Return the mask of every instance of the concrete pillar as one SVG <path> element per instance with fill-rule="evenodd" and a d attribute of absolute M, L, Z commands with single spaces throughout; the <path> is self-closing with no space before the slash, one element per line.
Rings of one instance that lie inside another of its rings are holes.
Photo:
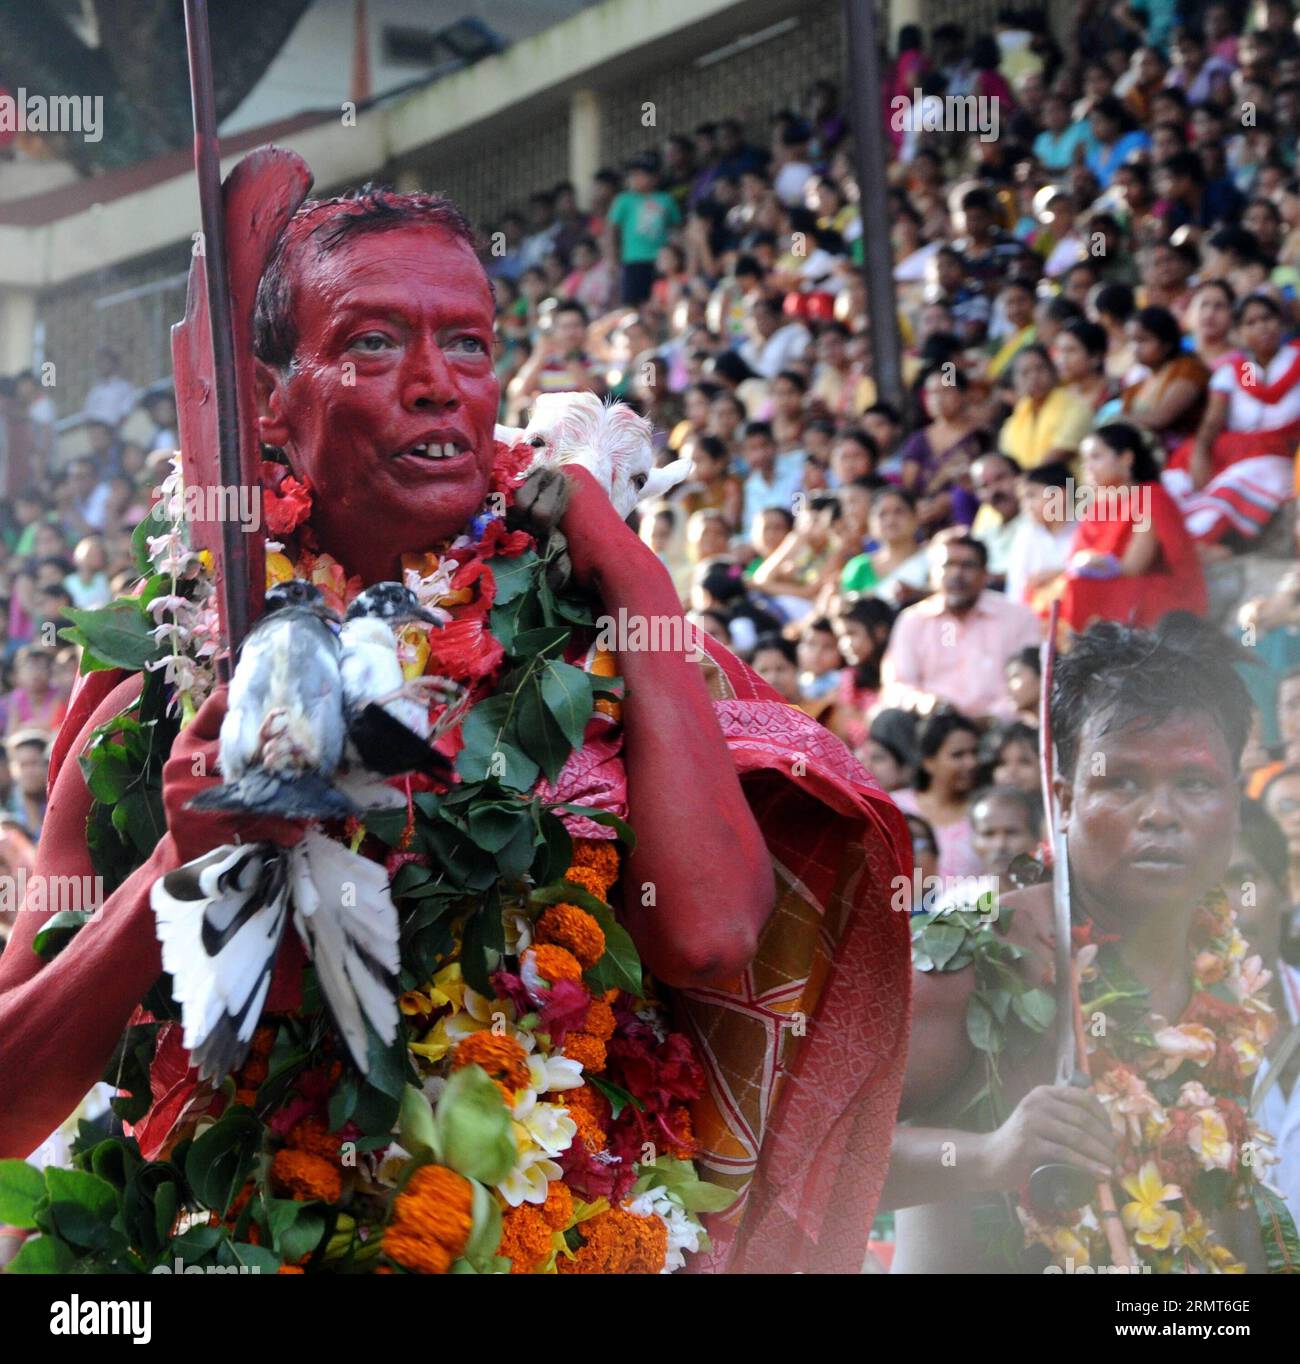
<path fill-rule="evenodd" d="M 33 358 L 33 342 L 36 317 L 36 290 L 6 287 L 0 289 L 0 373 L 11 373 L 31 367 Z"/>
<path fill-rule="evenodd" d="M 576 188 L 579 206 L 588 209 L 592 179 L 601 166 L 601 100 L 598 92 L 591 89 L 578 89 L 570 97 L 568 176 Z"/>

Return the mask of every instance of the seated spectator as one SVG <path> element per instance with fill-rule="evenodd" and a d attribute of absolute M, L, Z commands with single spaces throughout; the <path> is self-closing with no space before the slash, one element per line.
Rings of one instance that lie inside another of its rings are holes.
<path fill-rule="evenodd" d="M 731 471 L 731 460 L 725 442 L 717 436 L 703 434 L 690 436 L 682 445 L 679 455 L 692 461 L 687 480 L 679 489 L 675 500 L 689 516 L 706 510 L 719 512 L 733 532 L 740 528 L 744 497 L 742 481 Z"/>
<path fill-rule="evenodd" d="M 902 488 L 879 488 L 873 495 L 868 520 L 869 530 L 876 548 L 850 559 L 841 572 L 842 592 L 856 594 L 871 593 L 897 606 L 906 605 L 927 591 L 930 573 L 927 551 L 917 543 L 918 525 L 914 498 Z"/>
<path fill-rule="evenodd" d="M 1206 413 L 1196 437 L 1176 449 L 1165 468 L 1165 487 L 1176 499 L 1194 539 L 1216 547 L 1229 531 L 1247 541 L 1257 537 L 1294 490 L 1294 452 L 1300 440 L 1300 342 L 1283 343 L 1283 317 L 1281 307 L 1267 295 L 1252 295 L 1239 302 L 1234 315 L 1243 358 L 1214 371 Z"/>
<path fill-rule="evenodd" d="M 795 493 L 801 490 L 805 459 L 804 454 L 799 450 L 778 454 L 772 428 L 768 422 L 754 421 L 746 425 L 742 442 L 743 457 L 748 470 L 743 486 L 743 509 L 744 523 L 750 526 L 761 511 L 772 507 L 787 508 L 792 506 Z"/>
<path fill-rule="evenodd" d="M 1203 615 L 1209 606 L 1204 576 L 1195 548 L 1176 505 L 1162 487 L 1154 457 L 1139 431 L 1127 423 L 1112 423 L 1085 439 L 1082 455 L 1084 482 L 1095 494 L 1076 528 L 1062 604 L 1062 621 L 1080 633 L 1096 618 L 1149 628 L 1169 612 L 1180 609 Z"/>
<path fill-rule="evenodd" d="M 759 376 L 771 380 L 779 373 L 802 361 L 811 343 L 812 336 L 802 322 L 785 320 L 779 302 L 761 295 L 749 303 L 746 310 L 746 341 L 739 349 L 739 356 Z"/>
<path fill-rule="evenodd" d="M 969 383 L 963 371 L 950 364 L 932 370 L 923 381 L 924 401 L 931 420 L 905 443 L 900 453 L 902 487 L 918 498 L 918 515 L 923 529 L 929 532 L 954 524 L 969 525 L 979 504 L 970 489 L 970 465 L 983 450 L 983 440 L 969 403 Z"/>
<path fill-rule="evenodd" d="M 1007 692 L 1016 708 L 1016 720 L 1033 729 L 1039 725 L 1041 693 L 1041 653 L 1038 647 L 1030 646 L 1017 651 L 1007 660 L 1005 671 Z"/>
<path fill-rule="evenodd" d="M 29 727 L 11 730 L 3 742 L 14 785 L 7 810 L 33 842 L 39 840 L 45 813 L 51 733 L 40 728 Z"/>
<path fill-rule="evenodd" d="M 72 598 L 73 605 L 79 609 L 94 609 L 105 605 L 113 598 L 106 569 L 108 563 L 103 537 L 90 535 L 79 542 L 74 553 L 75 570 L 63 577 L 62 582 Z"/>
<path fill-rule="evenodd" d="M 1005 591 L 1009 599 L 1028 606 L 1041 618 L 1050 611 L 1050 602 L 1059 593 L 1059 580 L 1067 566 L 1074 535 L 1073 508 L 1065 506 L 1066 493 L 1072 482 L 1067 466 L 1060 464 L 1048 464 L 1022 474 L 1019 483 L 1021 514 L 1015 521 L 1015 532 L 1007 554 Z"/>
<path fill-rule="evenodd" d="M 902 812 L 921 815 L 933 829 L 938 843 L 937 873 L 940 878 L 979 875 L 981 862 L 974 849 L 969 810 L 977 769 L 978 724 L 952 707 L 941 706 L 920 722 L 917 735 L 919 758 L 915 788 L 895 791 L 892 796 Z"/>
<path fill-rule="evenodd" d="M 1223 365 L 1238 358 L 1238 352 L 1232 341 L 1233 317 L 1236 296 L 1231 286 L 1221 279 L 1202 279 L 1195 290 L 1187 312 L 1187 324 L 1191 342 L 1190 349 L 1211 372 Z"/>
<path fill-rule="evenodd" d="M 26 645 L 18 650 L 14 662 L 14 688 L 4 697 L 5 729 L 7 734 L 35 729 L 53 733 L 62 717 L 66 698 L 60 696 L 53 686 L 54 655 L 52 650 L 34 645 Z"/>
<path fill-rule="evenodd" d="M 1003 679 L 1003 661 L 1018 649 L 1038 643 L 1041 633 L 1038 622 L 1029 610 L 987 589 L 987 552 L 982 543 L 967 535 L 942 538 L 932 546 L 932 596 L 900 613 L 882 667 L 882 703 L 927 713 L 944 702 L 979 720 L 985 717 L 1009 718 L 1015 712 Z"/>
<path fill-rule="evenodd" d="M 794 516 L 785 506 L 774 506 L 763 509 L 750 523 L 750 540 L 747 549 L 749 556 L 745 569 L 746 577 L 752 577 L 761 563 L 774 554 L 794 528 Z"/>
<path fill-rule="evenodd" d="M 840 673 L 844 665 L 834 629 L 829 617 L 817 616 L 805 622 L 800 631 L 797 644 L 797 657 L 800 691 L 807 702 L 819 702 L 833 697 L 839 686 Z"/>
<path fill-rule="evenodd" d="M 585 350 L 587 316 L 582 304 L 568 300 L 541 312 L 537 339 L 532 352 L 509 384 L 509 398 L 520 407 L 525 407 L 541 393 L 577 391 L 603 392 L 603 386 L 596 363 Z"/>
<path fill-rule="evenodd" d="M 795 645 L 778 633 L 767 633 L 756 640 L 750 659 L 750 666 L 787 703 L 806 710 L 799 684 L 799 673 Z M 806 712 L 813 715 L 817 708 L 813 707 Z"/>
<path fill-rule="evenodd" d="M 833 494 L 819 493 L 809 499 L 796 516 L 794 527 L 774 552 L 761 563 L 751 576 L 752 584 L 766 593 L 785 614 L 788 620 L 796 623 L 808 614 L 811 602 L 816 598 L 831 564 L 833 530 L 841 515 L 839 499 Z"/>
<path fill-rule="evenodd" d="M 973 489 L 979 499 L 980 507 L 971 527 L 971 534 L 985 545 L 988 556 L 988 570 L 992 585 L 1000 589 L 1004 588 L 1010 561 L 1010 553 L 1017 533 L 1020 516 L 1019 481 L 1021 472 L 1017 464 L 1007 455 L 995 452 L 981 456 L 972 467 L 971 474 Z"/>
<path fill-rule="evenodd" d="M 1062 386 L 1048 351 L 1042 344 L 1036 343 L 1023 348 L 1013 366 L 1017 399 L 1013 411 L 1001 428 L 998 443 L 1000 450 L 1015 459 L 1022 469 L 1033 469 L 1044 463 L 1067 462 L 1073 458 L 1092 423 L 1092 409 Z"/>
<path fill-rule="evenodd" d="M 866 742 L 858 752 L 859 758 L 884 790 L 892 792 L 912 786 L 915 781 L 918 758 L 915 717 L 909 712 L 896 709 L 878 710 L 871 722 Z"/>
<path fill-rule="evenodd" d="M 731 543 L 731 529 L 723 513 L 714 509 L 707 508 L 691 513 L 687 523 L 687 558 L 693 567 L 701 563 L 729 553 Z"/>
<path fill-rule="evenodd" d="M 842 603 L 832 621 L 840 652 L 846 665 L 841 674 L 835 714 L 831 728 L 850 747 L 856 750 L 867 737 L 867 717 L 878 701 L 881 684 L 881 663 L 888 645 L 895 616 L 893 608 L 877 597 L 863 597 Z"/>
<path fill-rule="evenodd" d="M 1197 431 L 1204 413 L 1210 372 L 1196 354 L 1184 350 L 1182 332 L 1173 314 L 1161 307 L 1147 307 L 1135 313 L 1128 326 L 1136 360 L 1149 371 L 1145 378 L 1123 390 L 1122 409 L 1125 416 L 1155 433 L 1166 450 L 1171 450 Z M 1213 297 L 1216 291 L 1204 291 Z"/>
<path fill-rule="evenodd" d="M 36 849 L 33 841 L 20 822 L 8 813 L 10 793 L 6 793 L 3 800 L 4 814 L 0 815 L 0 875 L 11 887 L 34 871 L 36 863 Z M 17 896 L 9 893 L 0 904 L 0 952 L 2 952 L 15 923 L 19 908 Z"/>
<path fill-rule="evenodd" d="M 1018 719 L 996 723 L 982 735 L 980 741 L 978 782 L 983 785 L 1010 786 L 1030 794 L 1041 807 L 1041 779 L 1039 755 L 1039 738 L 1037 725 Z"/>
<path fill-rule="evenodd" d="M 1278 825 L 1286 839 L 1288 854 L 1289 895 L 1292 903 L 1300 903 L 1300 766 L 1289 765 L 1274 774 L 1260 792 L 1259 801 L 1271 819 Z"/>
<path fill-rule="evenodd" d="M 999 784 L 977 792 L 970 804 L 970 823 L 972 831 L 972 846 L 979 863 L 979 875 L 997 878 L 1005 891 L 1014 888 L 1007 880 L 1012 863 L 1019 857 L 1031 857 L 1039 843 L 1042 820 L 1041 800 L 1035 792 L 1028 792 L 1019 786 Z"/>
<path fill-rule="evenodd" d="M 749 593 L 741 565 L 733 560 L 715 559 L 699 564 L 694 573 L 691 592 L 691 606 L 697 612 L 716 611 L 726 619 L 730 647 L 741 657 L 748 660 L 759 636 L 769 633 L 779 633 L 782 623 L 773 613 L 767 610 Z"/>
<path fill-rule="evenodd" d="M 1104 371 L 1108 336 L 1100 325 L 1084 319 L 1075 319 L 1064 325 L 1052 344 L 1051 355 L 1060 382 L 1066 391 L 1096 413 L 1117 391 Z"/>
<path fill-rule="evenodd" d="M 1103 190 L 1108 187 L 1118 167 L 1136 153 L 1146 149 L 1151 140 L 1143 130 L 1134 127 L 1132 118 L 1121 102 L 1111 94 L 1095 101 L 1088 116 L 1094 143 L 1086 155 L 1086 163 Z"/>

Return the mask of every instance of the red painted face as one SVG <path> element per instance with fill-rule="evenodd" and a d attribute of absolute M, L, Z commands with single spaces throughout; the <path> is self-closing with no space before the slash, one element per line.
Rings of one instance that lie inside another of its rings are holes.
<path fill-rule="evenodd" d="M 1075 888 L 1085 899 L 1112 908 L 1118 917 L 1184 906 L 1189 913 L 1205 891 L 1222 881 L 1230 860 L 1237 824 L 1238 793 L 1227 743 L 1217 726 L 1204 714 L 1174 718 L 1150 729 L 1133 724 L 1101 734 L 1107 716 L 1103 714 L 1089 720 L 1083 732 L 1072 786 L 1060 790 Z"/>
<path fill-rule="evenodd" d="M 292 268 L 292 294 L 298 341 L 292 372 L 286 376 L 259 366 L 262 441 L 283 448 L 295 472 L 308 476 L 315 490 L 312 521 L 323 547 L 368 582 L 394 576 L 400 554 L 424 550 L 463 531 L 484 500 L 494 456 L 493 432 L 500 391 L 492 360 L 494 301 L 483 271 L 470 246 L 440 229 L 416 226 L 357 235 L 319 259 L 309 246 Z M 411 451 L 418 444 L 455 450 L 443 459 Z"/>

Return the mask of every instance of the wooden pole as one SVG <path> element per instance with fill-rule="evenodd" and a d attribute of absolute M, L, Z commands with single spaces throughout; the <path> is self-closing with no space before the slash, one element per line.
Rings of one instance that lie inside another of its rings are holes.
<path fill-rule="evenodd" d="M 847 109 L 854 141 L 874 375 L 879 396 L 901 410 L 904 405 L 900 340 L 898 331 L 888 201 L 878 27 L 875 0 L 844 0 L 849 80 Z"/>
<path fill-rule="evenodd" d="M 203 254 L 213 357 L 213 399 L 216 411 L 219 471 L 223 488 L 237 491 L 242 483 L 232 311 L 225 239 L 225 222 L 216 118 L 207 0 L 184 0 L 184 8 L 194 124 L 194 155 L 200 202 Z M 250 625 L 248 539 L 236 517 L 227 514 L 221 521 L 221 563 L 219 571 L 227 639 L 216 664 L 223 679 L 228 678 L 232 659 Z"/>

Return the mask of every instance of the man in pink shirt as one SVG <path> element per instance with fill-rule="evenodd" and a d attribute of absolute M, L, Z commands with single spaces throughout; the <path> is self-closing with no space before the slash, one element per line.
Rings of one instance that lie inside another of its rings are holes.
<path fill-rule="evenodd" d="M 1013 719 L 1016 709 L 1005 685 L 1005 662 L 1016 651 L 1041 642 L 1041 625 L 1029 609 L 987 588 L 987 549 L 969 534 L 938 539 L 931 548 L 934 595 L 903 611 L 896 620 L 882 666 L 882 705 L 927 713 L 938 703 L 948 703 L 973 718 Z"/>

